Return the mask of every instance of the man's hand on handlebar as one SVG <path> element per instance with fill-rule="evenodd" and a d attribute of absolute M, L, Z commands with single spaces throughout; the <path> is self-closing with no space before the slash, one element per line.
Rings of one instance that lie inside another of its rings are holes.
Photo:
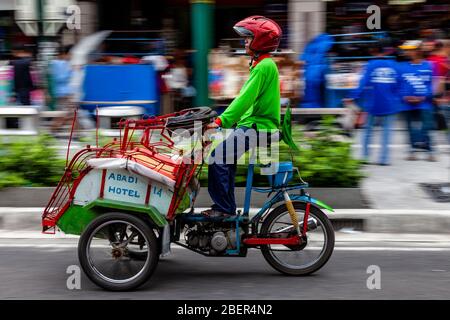
<path fill-rule="evenodd" d="M 207 125 L 207 129 L 215 129 L 219 128 L 219 125 L 214 122 L 212 123 L 211 123 Z"/>
<path fill-rule="evenodd" d="M 207 129 L 216 129 L 221 127 L 215 122 L 213 122 L 207 125 Z"/>

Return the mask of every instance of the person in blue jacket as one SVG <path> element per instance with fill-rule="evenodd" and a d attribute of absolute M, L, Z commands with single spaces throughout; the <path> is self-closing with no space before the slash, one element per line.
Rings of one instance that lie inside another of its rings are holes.
<path fill-rule="evenodd" d="M 382 147 L 378 164 L 381 165 L 390 165 L 389 150 L 389 144 L 391 133 L 391 129 L 395 114 L 399 112 L 399 76 L 398 63 L 394 60 L 384 58 L 388 53 L 389 44 L 387 40 L 380 40 L 370 51 L 374 58 L 368 62 L 358 88 L 352 91 L 347 99 L 344 99 L 344 105 L 363 97 L 363 102 L 362 107 L 367 113 L 367 119 L 365 125 L 365 130 L 363 136 L 363 158 L 365 162 L 369 162 L 369 146 L 373 128 L 378 121 L 382 127 Z"/>
<path fill-rule="evenodd" d="M 411 61 L 402 63 L 401 68 L 401 87 L 400 87 L 402 102 L 409 134 L 410 144 L 410 153 L 406 160 L 416 160 L 416 153 L 419 149 L 423 149 L 427 151 L 429 161 L 437 161 L 433 153 L 430 131 L 434 127 L 432 98 L 433 98 L 432 82 L 433 68 L 431 63 L 423 59 L 423 55 L 421 49 L 422 42 L 418 40 L 409 40 L 399 47 Z"/>

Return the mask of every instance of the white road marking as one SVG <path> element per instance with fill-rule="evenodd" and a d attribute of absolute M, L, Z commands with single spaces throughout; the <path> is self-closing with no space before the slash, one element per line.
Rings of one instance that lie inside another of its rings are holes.
<path fill-rule="evenodd" d="M 348 246 L 338 246 L 333 249 L 337 251 L 374 252 L 379 251 L 402 252 L 450 252 L 450 247 L 384 247 L 362 247 L 354 246 L 356 247 Z M 17 244 L 11 243 L 0 243 L 0 248 L 13 248 L 36 249 L 74 249 L 78 247 L 77 243 L 63 244 L 46 244 L 24 243 Z M 189 250 L 185 248 L 177 245 L 172 245 L 171 248 L 173 250 Z M 104 245 L 97 245 L 93 247 L 100 248 L 111 248 L 108 246 Z M 319 250 L 322 248 L 316 248 L 307 248 L 310 250 Z"/>
<path fill-rule="evenodd" d="M 336 247 L 335 250 L 338 251 L 383 251 L 408 252 L 450 252 L 450 248 L 427 247 Z"/>

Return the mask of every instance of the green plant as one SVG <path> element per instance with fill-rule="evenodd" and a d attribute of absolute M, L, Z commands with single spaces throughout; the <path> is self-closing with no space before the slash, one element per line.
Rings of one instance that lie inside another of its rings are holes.
<path fill-rule="evenodd" d="M 341 130 L 335 126 L 333 117 L 325 117 L 321 122 L 321 129 L 316 136 L 309 138 L 301 137 L 302 144 L 298 153 L 294 157 L 294 163 L 299 169 L 304 180 L 308 181 L 311 186 L 316 187 L 357 187 L 364 176 L 361 171 L 361 161 L 353 158 L 351 151 L 351 142 L 345 141 Z M 300 129 L 297 134 L 301 136 Z"/>
<path fill-rule="evenodd" d="M 21 174 L 17 173 L 5 172 L 0 172 L 0 189 L 5 187 L 9 187 L 22 186 L 27 184 L 28 182 L 23 178 Z"/>
<path fill-rule="evenodd" d="M 58 157 L 56 149 L 52 147 L 56 144 L 52 137 L 45 135 L 41 135 L 35 138 L 21 139 L 6 143 L 2 142 L 0 145 L 0 188 L 11 186 L 51 186 L 56 185 L 64 171 L 65 160 Z"/>

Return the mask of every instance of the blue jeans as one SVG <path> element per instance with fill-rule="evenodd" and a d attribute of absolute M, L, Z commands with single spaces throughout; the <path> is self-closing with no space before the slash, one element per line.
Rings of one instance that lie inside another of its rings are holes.
<path fill-rule="evenodd" d="M 389 164 L 389 146 L 391 131 L 392 123 L 395 117 L 394 113 L 390 115 L 376 116 L 368 114 L 367 120 L 363 137 L 363 155 L 364 159 L 369 160 L 369 145 L 371 140 L 372 130 L 375 124 L 375 120 L 381 120 L 382 131 L 382 135 L 381 150 L 379 161 L 380 164 Z"/>
<path fill-rule="evenodd" d="M 214 159 L 214 161 L 209 160 L 208 171 L 208 191 L 210 196 L 214 203 L 211 208 L 232 215 L 236 214 L 236 206 L 234 190 L 235 190 L 235 179 L 238 159 L 246 152 L 250 149 L 259 145 L 259 136 L 255 139 L 250 138 L 244 133 L 251 128 L 245 127 L 241 127 L 234 130 L 227 139 L 220 144 L 212 151 L 211 155 Z M 269 140 L 266 146 L 271 143 Z M 234 150 L 226 150 L 231 148 Z"/>
<path fill-rule="evenodd" d="M 414 110 L 410 110 L 405 112 L 406 123 L 409 134 L 410 144 L 410 152 L 412 153 L 419 149 L 423 149 L 429 152 L 433 151 L 432 147 L 432 143 L 431 139 L 430 132 L 434 127 L 433 111 L 425 109 L 416 109 Z"/>

